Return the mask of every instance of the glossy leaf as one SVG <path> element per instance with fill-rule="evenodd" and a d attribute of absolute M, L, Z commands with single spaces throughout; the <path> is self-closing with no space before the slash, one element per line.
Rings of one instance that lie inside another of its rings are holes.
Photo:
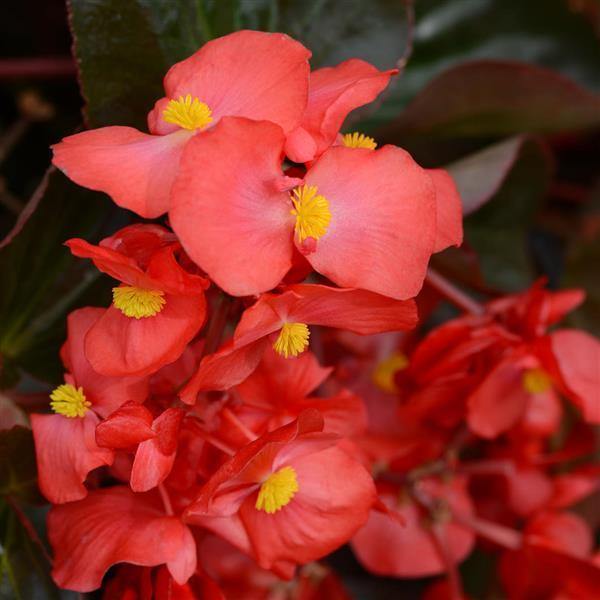
<path fill-rule="evenodd" d="M 101 302 L 108 280 L 100 280 L 95 270 L 81 261 L 77 262 L 63 245 L 65 240 L 76 235 L 92 239 L 98 236 L 103 228 L 117 227 L 119 221 L 108 226 L 110 216 L 115 214 L 113 206 L 104 196 L 79 188 L 67 180 L 62 174 L 51 169 L 35 195 L 23 211 L 13 230 L 0 244 L 0 321 L 2 325 L 0 332 L 0 387 L 7 387 L 18 379 L 18 368 L 24 368 L 42 379 L 56 381 L 62 374 L 57 352 L 64 338 L 66 312 L 87 301 Z"/>
<path fill-rule="evenodd" d="M 576 130 L 594 127 L 600 124 L 600 98 L 580 87 L 571 80 L 549 70 L 518 62 L 496 61 L 489 60 L 465 63 L 446 71 L 429 83 L 415 98 L 392 126 L 393 134 L 401 136 L 477 137 L 509 135 L 522 132 L 543 133 Z"/>

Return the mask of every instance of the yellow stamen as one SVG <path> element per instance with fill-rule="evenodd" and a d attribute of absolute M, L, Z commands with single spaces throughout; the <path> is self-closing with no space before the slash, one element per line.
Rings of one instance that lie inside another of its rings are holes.
<path fill-rule="evenodd" d="M 395 381 L 395 374 L 400 371 L 405 369 L 409 363 L 407 357 L 402 353 L 394 353 L 386 359 L 377 364 L 372 375 L 372 380 L 374 384 L 384 391 L 395 393 L 399 391 Z"/>
<path fill-rule="evenodd" d="M 299 242 L 303 242 L 306 238 L 311 237 L 317 240 L 325 234 L 330 223 L 331 219 L 331 213 L 329 209 L 329 204 L 325 197 L 317 193 L 317 186 L 312 186 L 304 185 L 294 189 L 292 193 L 291 198 L 294 207 L 291 211 L 291 214 L 296 216 L 295 230 L 296 236 Z"/>
<path fill-rule="evenodd" d="M 551 380 L 547 373 L 542 368 L 533 368 L 524 372 L 522 380 L 522 385 L 527 392 L 531 394 L 536 394 L 548 391 L 552 386 Z"/>
<path fill-rule="evenodd" d="M 262 484 L 259 491 L 255 506 L 256 510 L 263 510 L 268 514 L 272 514 L 278 511 L 289 503 L 299 489 L 296 472 L 291 466 L 286 466 L 271 474 Z"/>
<path fill-rule="evenodd" d="M 352 148 L 364 148 L 373 150 L 377 147 L 377 143 L 375 142 L 374 138 L 370 137 L 358 132 L 354 132 L 343 135 L 342 142 L 344 146 Z"/>
<path fill-rule="evenodd" d="M 286 358 L 298 356 L 301 353 L 308 347 L 310 332 L 307 325 L 303 323 L 284 323 L 277 339 L 273 345 L 274 350 L 280 355 Z"/>
<path fill-rule="evenodd" d="M 164 296 L 164 292 L 156 290 L 150 290 L 129 286 L 122 286 L 113 288 L 113 303 L 125 316 L 138 319 L 155 316 L 162 310 L 166 303 Z"/>
<path fill-rule="evenodd" d="M 171 123 L 188 130 L 202 129 L 212 122 L 212 111 L 206 103 L 202 102 L 196 97 L 192 98 L 191 94 L 187 94 L 185 98 L 181 95 L 178 100 L 171 99 L 168 104 L 166 109 L 163 110 L 163 118 L 166 122 Z"/>
<path fill-rule="evenodd" d="M 55 413 L 60 414 L 68 418 L 84 417 L 91 404 L 85 397 L 82 387 L 76 388 L 70 384 L 63 384 L 54 389 L 50 396 L 51 401 L 50 406 Z"/>

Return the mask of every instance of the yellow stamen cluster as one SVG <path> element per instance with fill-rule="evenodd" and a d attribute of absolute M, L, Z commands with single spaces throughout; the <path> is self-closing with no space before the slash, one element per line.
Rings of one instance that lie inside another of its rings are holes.
<path fill-rule="evenodd" d="M 284 323 L 277 339 L 273 345 L 274 350 L 280 355 L 286 358 L 298 356 L 301 353 L 308 347 L 310 332 L 307 325 L 303 323 Z"/>
<path fill-rule="evenodd" d="M 166 303 L 164 296 L 164 292 L 156 290 L 150 290 L 139 288 L 132 286 L 122 286 L 113 288 L 113 304 L 117 308 L 127 317 L 138 319 L 155 316 L 162 310 Z"/>
<path fill-rule="evenodd" d="M 358 132 L 354 132 L 352 133 L 344 134 L 342 140 L 343 145 L 350 148 L 363 148 L 372 150 L 376 148 L 377 144 L 373 138 Z"/>
<path fill-rule="evenodd" d="M 202 102 L 196 97 L 192 98 L 191 94 L 187 94 L 185 97 L 180 96 L 178 100 L 171 99 L 163 112 L 163 118 L 166 122 L 171 123 L 188 130 L 202 129 L 212 122 L 212 111 L 206 103 Z"/>
<path fill-rule="evenodd" d="M 405 369 L 409 363 L 407 357 L 402 353 L 395 353 L 376 365 L 372 375 L 372 382 L 384 391 L 394 393 L 399 391 L 395 381 L 395 374 L 400 371 Z"/>
<path fill-rule="evenodd" d="M 256 510 L 263 510 L 268 514 L 272 514 L 278 511 L 289 503 L 299 489 L 296 472 L 291 466 L 286 466 L 271 474 L 261 485 L 255 505 Z"/>
<path fill-rule="evenodd" d="M 547 373 L 542 368 L 533 368 L 524 372 L 522 380 L 522 385 L 527 392 L 531 394 L 536 394 L 548 391 L 552 386 L 551 380 Z"/>
<path fill-rule="evenodd" d="M 85 397 L 82 387 L 76 388 L 70 384 L 63 384 L 54 389 L 50 396 L 51 401 L 50 406 L 54 412 L 69 418 L 84 417 L 91 404 Z"/>
<path fill-rule="evenodd" d="M 294 207 L 291 211 L 291 214 L 296 216 L 295 231 L 296 236 L 299 242 L 303 242 L 307 238 L 311 237 L 317 240 L 325 234 L 330 223 L 331 219 L 331 213 L 329 209 L 329 204 L 325 197 L 319 194 L 316 186 L 303 185 L 294 189 L 291 195 L 292 203 Z"/>

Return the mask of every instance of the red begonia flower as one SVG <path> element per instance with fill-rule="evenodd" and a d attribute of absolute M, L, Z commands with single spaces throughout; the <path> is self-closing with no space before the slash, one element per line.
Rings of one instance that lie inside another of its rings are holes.
<path fill-rule="evenodd" d="M 197 134 L 215 125 L 223 116 L 237 116 L 277 123 L 286 133 L 299 125 L 307 101 L 310 51 L 284 34 L 253 31 L 240 31 L 208 42 L 192 56 L 172 67 L 164 78 L 165 97 L 159 100 L 148 116 L 150 135 L 129 127 L 112 126 L 69 136 L 53 147 L 54 154 L 53 163 L 71 179 L 80 185 L 109 194 L 117 204 L 147 218 L 158 217 L 169 209 L 170 192 L 184 147 Z"/>
<path fill-rule="evenodd" d="M 371 478 L 362 465 L 336 446 L 337 437 L 322 432 L 323 420 L 316 410 L 307 410 L 291 423 L 264 435 L 241 449 L 211 477 L 185 514 L 187 520 L 207 527 L 255 557 L 260 566 L 267 569 L 277 568 L 277 563 L 304 563 L 320 558 L 347 541 L 366 520 L 375 498 L 375 489 Z"/>
<path fill-rule="evenodd" d="M 312 72 L 309 80 L 308 103 L 299 127 L 288 134 L 285 146 L 285 151 L 288 157 L 295 162 L 302 163 L 308 162 L 321 155 L 334 141 L 346 117 L 351 111 L 372 101 L 387 87 L 391 76 L 397 73 L 397 69 L 381 71 L 363 60 L 350 59 L 334 67 L 325 67 Z"/>
<path fill-rule="evenodd" d="M 446 572 L 446 565 L 432 533 L 423 523 L 424 514 L 417 504 L 403 495 L 398 487 L 386 486 L 381 488 L 380 499 L 392 513 L 400 515 L 405 524 L 384 512 L 372 510 L 366 525 L 358 531 L 352 540 L 352 547 L 359 561 L 371 572 L 379 575 L 401 577 L 422 577 Z M 456 479 L 447 484 L 429 478 L 418 483 L 429 496 L 442 499 L 449 504 L 450 508 L 464 514 L 471 514 L 474 510 L 463 480 Z M 475 534 L 463 526 L 455 523 L 447 515 L 439 524 L 432 523 L 428 527 L 437 527 L 447 546 L 447 550 L 455 563 L 465 559 L 472 550 L 475 540 Z"/>
<path fill-rule="evenodd" d="M 99 308 L 84 308 L 72 312 L 67 319 L 68 338 L 61 350 L 61 358 L 69 372 L 65 377 L 65 383 L 57 388 L 51 395 L 52 405 L 57 415 L 31 415 L 38 468 L 39 485 L 42 492 L 51 502 L 60 503 L 81 499 L 86 496 L 87 490 L 83 483 L 91 470 L 103 465 L 112 464 L 113 451 L 98 446 L 95 439 L 95 429 L 100 420 L 98 415 L 103 417 L 126 402 L 140 403 L 145 400 L 148 389 L 147 379 L 138 377 L 106 377 L 94 372 L 84 354 L 84 339 L 89 329 L 97 323 L 104 311 Z"/>
<path fill-rule="evenodd" d="M 204 278 L 186 271 L 177 260 L 178 244 L 164 241 L 169 232 L 156 226 L 141 225 L 127 228 L 94 246 L 80 239 L 70 239 L 67 243 L 74 255 L 92 259 L 99 269 L 122 282 L 121 286 L 113 289 L 114 302 L 87 334 L 85 342 L 85 353 L 93 368 L 100 373 L 113 376 L 136 375 L 147 375 L 178 359 L 204 322 L 206 311 L 204 291 L 208 284 Z"/>
<path fill-rule="evenodd" d="M 84 500 L 53 507 L 48 516 L 48 535 L 54 554 L 53 578 L 60 587 L 81 592 L 88 592 L 98 588 L 106 571 L 113 565 L 122 562 L 145 566 L 165 565 L 177 583 L 184 584 L 196 570 L 196 546 L 191 532 L 178 517 L 165 515 L 159 496 L 153 493 L 135 494 L 125 487 L 119 486 L 93 491 Z"/>
<path fill-rule="evenodd" d="M 169 408 L 154 420 L 152 427 L 156 435 L 140 444 L 136 451 L 131 474 L 131 489 L 136 492 L 145 492 L 159 485 L 169 474 L 173 466 L 177 449 L 180 424 L 184 414 L 180 408 Z"/>
<path fill-rule="evenodd" d="M 198 391 L 226 389 L 240 383 L 256 368 L 269 340 L 278 353 L 287 358 L 297 356 L 308 347 L 309 334 L 308 325 L 319 325 L 343 329 L 364 335 L 413 328 L 417 322 L 416 306 L 412 300 L 399 301 L 364 290 L 340 289 L 320 285 L 299 284 L 286 287 L 282 294 L 263 294 L 255 304 L 245 311 L 234 333 L 233 341 L 216 353 L 203 359 L 197 372 L 180 394 L 185 403 L 194 404 Z"/>
<path fill-rule="evenodd" d="M 434 249 L 436 234 L 436 189 L 430 176 L 414 162 L 408 153 L 394 146 L 386 146 L 378 150 L 332 147 L 309 169 L 303 181 L 284 176 L 280 166 L 284 137 L 281 128 L 271 123 L 228 117 L 209 132 L 192 140 L 184 151 L 178 178 L 173 188 L 172 225 L 190 257 L 225 291 L 238 296 L 258 294 L 276 287 L 291 267 L 294 243 L 314 269 L 340 286 L 365 289 L 399 299 L 414 297 L 421 288 L 428 261 Z M 201 156 L 204 169 L 197 169 Z"/>

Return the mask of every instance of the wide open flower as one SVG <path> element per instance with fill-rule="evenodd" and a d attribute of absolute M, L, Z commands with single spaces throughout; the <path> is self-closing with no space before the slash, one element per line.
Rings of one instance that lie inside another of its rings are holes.
<path fill-rule="evenodd" d="M 115 126 L 102 128 L 69 136 L 53 147 L 54 154 L 53 163 L 71 179 L 80 185 L 109 194 L 117 204 L 147 218 L 155 218 L 168 211 L 170 188 L 176 176 L 183 147 L 197 134 L 215 125 L 224 116 L 238 116 L 277 123 L 286 132 L 293 130 L 300 122 L 307 98 L 310 51 L 284 34 L 253 31 L 240 31 L 208 42 L 192 56 L 172 67 L 164 78 L 165 97 L 159 100 L 148 116 L 150 135 L 129 127 Z"/>
<path fill-rule="evenodd" d="M 284 176 L 280 165 L 285 137 L 281 128 L 271 123 L 227 118 L 209 132 L 190 141 L 182 157 L 179 174 L 172 193 L 171 225 L 191 258 L 225 291 L 238 296 L 258 294 L 276 287 L 291 267 L 294 244 L 304 255 L 313 268 L 340 286 L 365 289 L 399 299 L 414 297 L 421 288 L 429 259 L 435 248 L 437 233 L 436 208 L 436 187 L 430 176 L 414 162 L 408 153 L 394 146 L 386 146 L 378 150 L 332 147 L 310 168 L 303 180 Z"/>
<path fill-rule="evenodd" d="M 392 75 L 398 73 L 397 69 L 381 71 L 361 59 L 350 59 L 334 67 L 327 67 L 311 72 L 309 81 L 308 102 L 300 126 L 289 133 L 286 140 L 285 153 L 293 162 L 304 163 L 310 161 L 319 156 L 334 143 L 344 120 L 351 111 L 372 101 L 386 88 Z M 354 143 L 350 137 L 348 143 L 359 147 L 359 142 L 365 143 L 366 137 L 355 136 Z"/>
<path fill-rule="evenodd" d="M 417 324 L 416 306 L 412 300 L 400 301 L 362 290 L 346 290 L 311 284 L 297 284 L 286 288 L 282 294 L 263 294 L 255 304 L 245 311 L 234 333 L 233 340 L 217 352 L 204 358 L 201 362 L 198 370 L 181 393 L 182 401 L 193 404 L 199 391 L 227 389 L 242 382 L 256 368 L 269 341 L 277 353 L 286 358 L 298 356 L 308 347 L 310 334 L 309 325 L 318 325 L 343 329 L 364 335 L 389 331 L 411 329 Z"/>
<path fill-rule="evenodd" d="M 365 521 L 375 498 L 375 489 L 371 477 L 360 463 L 336 446 L 338 438 L 322 432 L 323 420 L 318 411 L 311 409 L 304 412 L 293 422 L 261 437 L 241 449 L 210 478 L 185 514 L 185 520 L 209 528 L 255 558 L 262 568 L 275 569 L 290 577 L 295 563 L 305 563 L 324 556 L 348 540 Z"/>
<path fill-rule="evenodd" d="M 97 268 L 122 282 L 121 286 L 113 288 L 113 303 L 87 334 L 85 342 L 85 353 L 93 368 L 100 373 L 111 376 L 146 375 L 155 372 L 161 367 L 178 359 L 204 322 L 206 311 L 204 291 L 208 284 L 204 278 L 187 272 L 178 262 L 176 254 L 181 249 L 167 230 L 153 225 L 135 225 L 124 229 L 94 246 L 80 239 L 69 240 L 67 244 L 74 255 L 92 259 Z"/>
<path fill-rule="evenodd" d="M 196 546 L 191 532 L 179 517 L 166 515 L 159 496 L 155 493 L 135 494 L 123 486 L 93 491 L 83 500 L 51 508 L 48 518 L 48 537 L 54 552 L 53 578 L 59 587 L 82 592 L 88 592 L 100 587 L 104 574 L 112 565 L 123 562 L 144 566 L 154 566 L 165 564 L 175 581 L 183 586 L 196 570 Z"/>
<path fill-rule="evenodd" d="M 31 415 L 38 467 L 39 485 L 43 494 L 53 503 L 62 503 L 80 499 L 86 496 L 87 490 L 83 483 L 90 471 L 100 466 L 113 463 L 113 450 L 97 446 L 95 438 L 95 429 L 101 417 L 105 417 L 126 402 L 140 403 L 145 400 L 148 389 L 147 379 L 138 377 L 115 378 L 102 376 L 94 371 L 84 355 L 84 339 L 86 334 L 102 317 L 104 310 L 100 308 L 84 308 L 72 312 L 67 319 L 68 338 L 61 350 L 62 361 L 69 372 L 65 377 L 66 383 L 56 388 L 51 395 L 51 405 L 56 414 L 50 415 Z"/>

